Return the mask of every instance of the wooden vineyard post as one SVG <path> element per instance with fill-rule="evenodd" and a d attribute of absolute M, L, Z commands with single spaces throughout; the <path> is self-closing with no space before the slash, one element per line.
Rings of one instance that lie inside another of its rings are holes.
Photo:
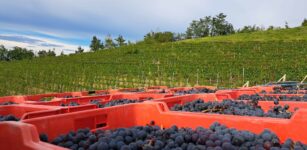
<path fill-rule="evenodd" d="M 286 74 L 285 74 L 276 82 L 285 82 L 286 80 Z"/>
<path fill-rule="evenodd" d="M 245 87 L 249 87 L 249 81 L 247 81 L 242 87 L 244 88 Z"/>
<path fill-rule="evenodd" d="M 307 74 L 300 83 L 301 83 L 302 85 L 307 78 Z"/>
<path fill-rule="evenodd" d="M 196 84 L 198 87 L 199 83 L 199 69 L 197 69 L 197 77 Z"/>

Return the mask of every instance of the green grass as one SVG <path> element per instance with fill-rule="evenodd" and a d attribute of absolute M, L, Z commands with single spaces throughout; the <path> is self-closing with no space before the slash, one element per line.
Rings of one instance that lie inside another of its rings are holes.
<path fill-rule="evenodd" d="M 190 42 L 194 43 L 203 42 L 238 42 L 255 41 L 260 42 L 279 41 L 283 41 L 287 42 L 292 41 L 296 41 L 307 40 L 307 27 L 295 27 L 297 28 L 285 29 L 273 30 L 267 31 L 263 31 L 248 33 L 242 33 L 225 36 L 208 37 L 196 39 L 182 41 L 185 42 Z"/>
<path fill-rule="evenodd" d="M 181 86 L 189 86 L 197 84 L 202 85 L 216 85 L 222 87 L 232 87 L 241 86 L 244 82 L 249 81 L 253 84 L 261 84 L 271 81 L 276 80 L 284 74 L 291 80 L 298 80 L 304 77 L 307 72 L 307 47 L 306 34 L 307 28 L 296 28 L 273 31 L 259 32 L 248 34 L 238 34 L 227 36 L 204 38 L 170 43 L 146 45 L 142 44 L 132 45 L 110 50 L 104 50 L 93 53 L 87 53 L 70 56 L 52 58 L 39 58 L 31 60 L 27 60 L 11 62 L 0 62 L 0 95 L 31 94 L 37 93 L 71 91 L 100 89 L 126 87 L 140 87 L 154 85 Z"/>

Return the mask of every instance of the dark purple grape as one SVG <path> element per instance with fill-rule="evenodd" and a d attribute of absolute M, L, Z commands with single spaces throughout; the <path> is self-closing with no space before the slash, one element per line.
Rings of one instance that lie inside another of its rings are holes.
<path fill-rule="evenodd" d="M 250 150 L 285 149 L 289 149 L 293 148 L 298 149 L 305 149 L 307 146 L 299 142 L 294 143 L 290 138 L 283 143 L 281 143 L 277 136 L 269 130 L 265 130 L 258 135 L 247 131 L 241 131 L 231 128 L 231 129 L 218 123 L 214 123 L 208 128 L 199 127 L 194 130 L 187 128 L 178 128 L 176 125 L 165 129 L 161 129 L 155 126 L 139 126 L 128 128 L 120 128 L 112 130 L 105 130 L 107 131 L 98 130 L 94 133 L 92 133 L 87 129 L 81 129 L 76 132 L 70 132 L 66 135 L 62 135 L 54 139 L 51 143 L 72 149 L 81 149 L 98 150 L 102 149 L 127 150 L 137 150 L 142 149 L 146 150 L 167 149 L 186 149 L 188 150 L 201 149 L 224 150 L 222 149 L 233 150 Z M 79 139 L 77 142 L 70 139 Z M 67 137 L 72 136 L 71 138 Z"/>

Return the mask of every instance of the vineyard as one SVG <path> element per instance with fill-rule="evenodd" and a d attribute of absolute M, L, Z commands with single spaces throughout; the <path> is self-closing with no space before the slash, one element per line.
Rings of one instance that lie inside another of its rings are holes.
<path fill-rule="evenodd" d="M 306 26 L 292 29 L 285 29 L 278 31 L 271 31 L 251 33 L 248 37 L 246 33 L 217 37 L 182 41 L 178 42 L 158 44 L 138 44 L 125 46 L 118 48 L 74 55 L 67 56 L 39 58 L 28 60 L 9 62 L 0 62 L 0 95 L 30 94 L 52 92 L 75 91 L 116 88 L 141 87 L 157 85 L 165 85 L 170 87 L 202 85 L 211 85 L 228 88 L 242 86 L 246 81 L 250 81 L 251 85 L 263 84 L 269 81 L 274 81 L 286 73 L 289 80 L 298 80 L 304 77 L 307 72 L 307 47 Z"/>

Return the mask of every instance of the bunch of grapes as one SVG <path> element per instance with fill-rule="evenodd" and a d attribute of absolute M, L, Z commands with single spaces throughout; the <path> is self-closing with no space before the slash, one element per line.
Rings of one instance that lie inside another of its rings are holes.
<path fill-rule="evenodd" d="M 15 116 L 10 114 L 8 115 L 0 115 L 0 122 L 3 121 L 19 121 L 19 119 Z"/>
<path fill-rule="evenodd" d="M 102 108 L 115 106 L 119 105 L 123 105 L 133 103 L 139 103 L 144 101 L 142 100 L 138 100 L 124 99 L 120 99 L 116 100 L 113 100 L 109 102 L 108 102 L 105 104 L 104 104 Z"/>
<path fill-rule="evenodd" d="M 17 104 L 17 103 L 9 101 L 7 102 L 0 103 L 0 105 L 10 105 Z"/>
<path fill-rule="evenodd" d="M 269 112 L 264 112 L 262 108 L 258 105 L 258 101 L 251 101 L 247 102 L 231 100 L 224 100 L 221 102 L 215 101 L 211 101 L 205 102 L 200 99 L 198 99 L 193 101 L 186 103 L 182 105 L 180 104 L 176 104 L 172 107 L 171 108 L 172 111 L 178 111 L 199 112 L 207 113 L 224 114 L 230 115 L 251 116 L 266 117 L 283 118 L 287 118 L 287 119 L 291 118 L 292 114 L 293 113 L 288 111 L 289 107 L 290 106 L 286 105 L 283 107 L 278 105 L 278 103 L 275 103 L 275 106 L 268 111 Z"/>
<path fill-rule="evenodd" d="M 300 89 L 303 91 L 298 91 L 301 90 L 296 87 L 284 87 L 286 88 L 280 87 L 274 87 L 273 90 L 274 91 L 269 93 L 272 94 L 307 94 L 307 91 L 304 89 Z M 263 91 L 262 92 L 263 94 L 267 94 L 267 92 Z"/>
<path fill-rule="evenodd" d="M 120 91 L 122 92 L 145 92 L 145 90 L 143 89 L 129 89 L 125 90 Z"/>
<path fill-rule="evenodd" d="M 142 126 L 137 126 L 129 128 L 120 128 L 113 130 L 98 130 L 95 132 L 91 132 L 90 129 L 80 129 L 75 132 L 72 131 L 65 135 L 61 135 L 50 142 L 56 145 L 74 150 L 109 150 L 107 149 L 116 150 L 171 150 L 169 149 L 178 150 L 293 150 L 307 149 L 307 145 L 300 142 L 295 142 L 288 138 L 283 144 L 279 139 L 276 134 L 268 130 L 264 130 L 261 134 L 257 134 L 247 131 L 243 131 L 232 128 L 228 128 L 225 126 L 218 123 L 214 123 L 208 128 L 199 127 L 194 130 L 190 128 L 178 128 L 176 125 L 162 130 L 159 126 L 152 125 Z M 42 140 L 48 140 L 47 136 L 41 136 Z"/>
<path fill-rule="evenodd" d="M 119 99 L 115 100 L 112 100 L 104 104 L 99 100 L 91 100 L 90 103 L 93 104 L 97 105 L 100 108 L 113 107 L 111 106 L 123 105 L 131 103 L 138 103 L 142 102 L 146 100 L 147 100 L 149 99 L 139 100 L 123 99 Z"/>
<path fill-rule="evenodd" d="M 268 101 L 277 101 L 275 100 L 282 101 L 307 101 L 307 94 L 306 94 L 303 96 L 291 96 L 281 95 L 278 97 L 270 96 L 264 95 L 266 96 L 261 96 L 257 94 L 247 95 L 249 94 L 243 94 L 241 95 L 240 95 L 238 99 L 241 100 L 251 100 Z"/>
<path fill-rule="evenodd" d="M 174 94 L 176 95 L 180 95 L 193 94 L 208 93 L 214 93 L 217 91 L 213 90 L 206 88 L 197 89 L 193 88 L 189 90 L 184 90 L 178 91 Z"/>
<path fill-rule="evenodd" d="M 102 108 L 103 106 L 103 105 L 100 100 L 90 100 L 90 104 L 94 104 L 97 105 L 98 108 Z"/>
<path fill-rule="evenodd" d="M 110 101 L 104 104 L 100 101 L 102 100 L 90 100 L 89 104 L 93 104 L 97 105 L 98 108 L 112 107 L 113 106 L 122 105 L 132 103 L 138 103 L 142 102 L 146 100 L 150 100 L 151 98 L 148 99 L 140 100 L 123 99 L 119 99 Z M 79 106 L 80 104 L 76 102 L 71 102 L 67 104 L 63 103 L 59 105 L 61 106 Z"/>
<path fill-rule="evenodd" d="M 59 105 L 64 107 L 67 106 L 79 106 L 80 104 L 76 102 L 71 102 L 67 104 L 66 104 L 63 103 Z"/>

